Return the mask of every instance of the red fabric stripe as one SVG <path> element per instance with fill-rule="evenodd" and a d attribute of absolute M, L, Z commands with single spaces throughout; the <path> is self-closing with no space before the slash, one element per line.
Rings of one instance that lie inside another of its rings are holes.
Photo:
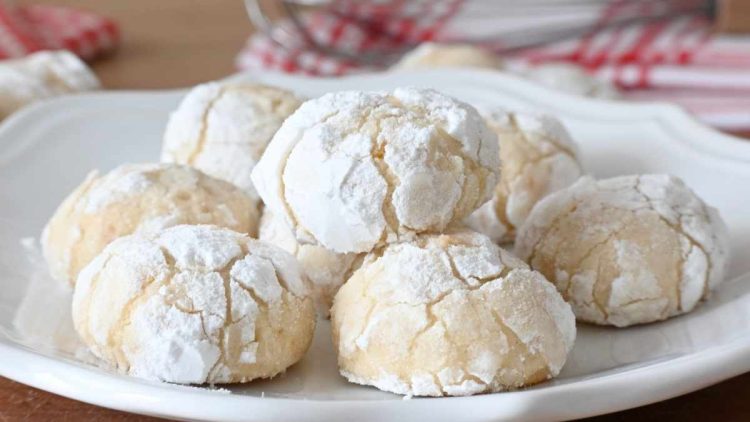
<path fill-rule="evenodd" d="M 694 51 L 694 49 L 689 46 L 685 46 L 685 41 L 694 31 L 698 30 L 702 27 L 705 22 L 702 20 L 697 18 L 693 18 L 682 33 L 680 38 L 674 47 L 678 52 L 677 56 L 677 60 L 679 63 L 686 64 L 689 62 Z"/>
<path fill-rule="evenodd" d="M 620 63 L 629 63 L 640 62 L 644 58 L 642 53 L 651 46 L 656 37 L 663 31 L 666 26 L 664 22 L 658 22 L 653 24 L 647 25 L 636 41 L 631 49 L 621 56 L 619 60 Z"/>
<path fill-rule="evenodd" d="M 605 8 L 600 19 L 596 24 L 593 29 L 583 36 L 580 41 L 577 48 L 572 53 L 569 58 L 569 60 L 580 62 L 587 55 L 589 47 L 594 37 L 605 27 L 607 23 L 616 18 L 621 9 L 626 5 L 626 0 L 619 0 L 614 2 L 609 6 Z"/>
<path fill-rule="evenodd" d="M 613 48 L 621 41 L 622 35 L 622 28 L 616 28 L 611 32 L 611 36 L 607 43 L 603 46 L 596 55 L 588 60 L 588 67 L 594 69 L 599 67 L 606 62 L 609 57 L 612 48 Z"/>
<path fill-rule="evenodd" d="M 28 24 L 24 19 L 22 15 L 16 12 L 15 8 L 4 3 L 0 8 L 0 24 L 8 35 L 4 41 L 13 45 L 4 46 L 5 58 L 28 54 L 28 53 L 40 50 L 43 46 L 28 32 Z"/>
<path fill-rule="evenodd" d="M 89 13 L 61 7 L 43 6 L 33 5 L 22 8 L 39 32 L 45 35 L 48 47 L 53 48 L 65 47 L 71 49 L 78 54 L 83 54 L 90 58 L 115 47 L 119 41 L 119 28 L 112 20 Z"/>
<path fill-rule="evenodd" d="M 689 52 L 685 52 L 682 62 L 688 65 L 692 61 L 694 56 L 706 45 L 711 38 L 711 33 L 704 30 L 700 40 L 696 44 Z M 750 51 L 750 49 L 747 50 Z"/>
<path fill-rule="evenodd" d="M 349 24 L 349 20 L 344 18 L 338 18 L 336 23 L 331 30 L 330 40 L 331 44 L 335 44 L 339 42 L 344 31 L 344 27 Z"/>

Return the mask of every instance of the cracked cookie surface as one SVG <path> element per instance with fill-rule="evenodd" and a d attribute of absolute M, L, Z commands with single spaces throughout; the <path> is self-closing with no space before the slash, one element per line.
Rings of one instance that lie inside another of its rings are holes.
<path fill-rule="evenodd" d="M 259 202 L 259 198 L 250 178 L 251 171 L 263 153 L 267 145 L 284 120 L 301 104 L 302 100 L 291 92 L 275 87 L 257 84 L 236 82 L 219 83 L 213 82 L 196 86 L 188 93 L 177 108 L 170 116 L 164 135 L 161 161 L 190 165 L 212 176 L 232 183 L 241 188 Z"/>
<path fill-rule="evenodd" d="M 122 373 L 165 382 L 192 384 L 245 382 L 253 379 L 273 377 L 298 361 L 309 347 L 315 326 L 315 316 L 312 302 L 307 296 L 306 282 L 294 258 L 279 248 L 250 238 L 242 234 L 213 226 L 193 226 L 181 225 L 151 234 L 137 234 L 116 239 L 82 271 L 75 288 L 73 303 L 73 317 L 76 330 L 94 354 L 116 367 Z"/>
<path fill-rule="evenodd" d="M 59 207 L 46 226 L 42 235 L 43 252 L 51 273 L 56 279 L 73 284 L 80 270 L 92 260 L 109 243 L 118 237 L 131 234 L 138 231 L 151 231 L 181 224 L 211 224 L 254 235 L 257 231 L 259 213 L 251 197 L 230 183 L 208 176 L 190 167 L 173 164 L 127 164 L 119 167 L 102 176 L 95 171 L 89 174 L 85 181 L 69 195 Z"/>
<path fill-rule="evenodd" d="M 499 170 L 497 139 L 474 108 L 435 91 L 410 88 L 399 88 L 389 93 L 348 91 L 328 94 L 305 103 L 284 122 L 253 171 L 252 179 L 267 207 L 286 220 L 301 243 L 314 243 L 338 253 L 369 252 L 373 247 L 428 231 L 442 231 L 452 222 L 460 221 L 490 198 Z"/>
<path fill-rule="evenodd" d="M 585 176 L 573 185 L 546 198 L 536 206 L 517 236 L 516 253 L 555 284 L 565 299 L 571 303 L 578 319 L 598 324 L 624 326 L 661 320 L 690 311 L 724 279 L 729 255 L 729 241 L 726 227 L 716 210 L 708 206 L 679 179 L 668 175 L 621 176 L 598 181 Z"/>
<path fill-rule="evenodd" d="M 491 110 L 484 113 L 487 124 L 498 136 L 500 148 L 500 160 L 502 167 L 500 179 L 495 188 L 492 199 L 470 215 L 464 222 L 471 228 L 489 236 L 494 241 L 500 243 L 513 242 L 517 228 L 521 226 L 536 203 L 544 197 L 575 182 L 583 173 L 578 157 L 577 147 L 567 131 L 558 120 L 550 116 L 508 112 L 501 110 Z"/>
<path fill-rule="evenodd" d="M 361 266 L 337 293 L 332 310 L 332 328 L 341 373 L 351 382 L 368 385 L 399 394 L 422 396 L 467 395 L 511 389 L 540 382 L 558 374 L 571 350 L 575 336 L 575 319 L 569 306 L 549 282 L 518 259 L 495 245 L 486 236 L 463 229 L 453 229 L 445 234 L 417 236 L 413 241 L 389 245 L 368 255 Z"/>
<path fill-rule="evenodd" d="M 259 227 L 259 239 L 284 249 L 295 257 L 310 281 L 311 296 L 314 300 L 319 314 L 325 318 L 329 318 L 330 310 L 334 296 L 340 287 L 360 265 L 364 254 L 349 253 L 345 254 L 332 252 L 319 245 L 307 244 L 300 244 L 294 236 L 291 228 L 287 225 L 285 220 L 276 216 L 273 212 L 266 208 L 263 213 Z"/>

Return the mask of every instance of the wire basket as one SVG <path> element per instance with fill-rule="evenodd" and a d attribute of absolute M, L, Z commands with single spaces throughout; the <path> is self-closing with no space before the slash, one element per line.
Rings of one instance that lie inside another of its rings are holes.
<path fill-rule="evenodd" d="M 426 41 L 476 44 L 500 53 L 504 53 L 580 36 L 590 31 L 635 23 L 667 19 L 682 15 L 714 15 L 716 0 L 411 0 L 283 0 L 279 1 L 245 0 L 249 15 L 254 25 L 266 32 L 275 43 L 284 48 L 311 48 L 332 56 L 370 65 L 385 65 L 396 60 L 407 51 Z M 311 29 L 326 19 L 333 19 L 343 24 L 341 33 L 321 34 Z M 361 46 L 362 37 L 369 37 L 374 41 L 364 50 L 352 46 Z"/>

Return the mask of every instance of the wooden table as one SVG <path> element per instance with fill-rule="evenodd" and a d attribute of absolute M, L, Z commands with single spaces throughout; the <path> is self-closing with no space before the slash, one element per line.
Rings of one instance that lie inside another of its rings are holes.
<path fill-rule="evenodd" d="M 234 71 L 233 59 L 252 30 L 241 0 L 130 0 L 126 1 L 104 0 L 48 0 L 33 2 L 75 6 L 98 12 L 116 18 L 122 28 L 123 40 L 120 50 L 110 57 L 94 62 L 93 67 L 107 89 L 142 89 L 182 87 L 225 76 Z M 720 420 L 725 421 L 750 421 L 750 373 L 706 389 L 678 398 L 632 410 L 590 419 L 592 421 L 624 421 L 628 420 L 659 421 L 671 420 L 694 421 Z M 77 421 L 90 419 L 124 421 L 145 421 L 151 418 L 114 411 L 86 404 L 41 391 L 0 377 L 0 422 L 21 420 L 42 421 Z M 31 0 L 22 0 L 18 3 L 29 3 Z"/>

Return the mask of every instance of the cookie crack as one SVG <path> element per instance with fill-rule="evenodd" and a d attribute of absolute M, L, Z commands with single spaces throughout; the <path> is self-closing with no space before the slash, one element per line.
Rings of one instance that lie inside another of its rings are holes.
<path fill-rule="evenodd" d="M 449 134 L 442 128 L 436 127 L 438 133 L 441 139 L 445 140 L 446 145 L 451 153 L 459 157 L 462 162 L 461 194 L 456 202 L 451 212 L 450 221 L 455 221 L 457 212 L 462 211 L 462 206 L 475 210 L 484 203 L 483 199 L 485 194 L 487 181 L 486 177 L 482 177 L 480 168 L 488 171 L 492 174 L 500 169 L 491 169 L 483 166 L 476 160 L 467 155 L 461 142 Z M 471 175 L 475 177 L 478 183 L 478 195 L 470 205 L 465 204 L 468 192 L 467 185 L 471 179 Z"/>
<path fill-rule="evenodd" d="M 576 155 L 574 151 L 570 147 L 559 142 L 555 137 L 551 136 L 544 132 L 537 132 L 544 141 L 549 143 L 553 145 L 566 154 L 575 159 Z M 533 145 L 530 139 L 527 135 L 527 131 L 522 130 L 520 125 L 518 124 L 517 117 L 514 113 L 510 113 L 509 118 L 512 127 L 516 133 L 520 134 L 526 144 Z"/>
<path fill-rule="evenodd" d="M 536 236 L 535 235 L 534 243 L 531 247 L 531 251 L 526 262 L 532 266 L 540 245 L 544 239 L 548 237 L 550 233 L 559 228 L 565 218 L 575 213 L 581 201 L 577 199 L 568 212 L 560 212 L 555 218 L 549 226 Z"/>
<path fill-rule="evenodd" d="M 549 374 L 552 372 L 552 368 L 547 357 L 543 354 L 532 352 L 530 348 L 511 327 L 507 325 L 495 309 L 491 309 L 491 313 L 495 322 L 503 333 L 509 340 L 509 346 L 510 348 L 511 338 L 513 342 L 523 349 L 520 354 L 522 356 L 532 356 L 542 359 Z"/>
<path fill-rule="evenodd" d="M 443 325 L 446 339 L 456 350 L 460 352 L 460 363 L 459 368 L 462 373 L 460 382 L 451 385 L 460 385 L 467 381 L 473 381 L 486 388 L 488 384 L 480 379 L 469 370 L 469 360 L 467 356 L 467 350 L 459 348 L 457 343 L 450 335 L 447 327 L 442 319 L 440 320 Z M 472 300 L 467 302 L 475 313 L 477 304 Z M 444 393 L 448 394 L 444 387 Z"/>
<path fill-rule="evenodd" d="M 458 270 L 454 258 L 449 252 L 443 251 L 446 257 L 453 276 L 464 284 L 465 290 L 472 291 L 478 289 L 485 284 L 505 277 L 512 269 L 504 264 L 500 272 L 482 277 L 472 276 L 464 277 Z M 471 279 L 477 282 L 476 284 L 470 282 Z"/>
<path fill-rule="evenodd" d="M 222 279 L 225 299 L 225 308 L 224 319 L 217 336 L 217 346 L 220 352 L 219 358 L 217 360 L 208 372 L 210 378 L 215 380 L 216 374 L 222 364 L 226 365 L 227 358 L 226 353 L 226 330 L 234 322 L 232 314 L 233 312 L 233 304 L 231 290 L 231 283 L 232 279 L 229 273 L 237 262 L 244 258 L 245 252 L 241 246 L 242 254 L 230 260 L 219 273 Z M 201 313 L 201 319 L 203 322 L 203 310 Z M 213 338 L 206 334 L 208 340 Z M 237 283 L 241 288 L 242 283 Z"/>
<path fill-rule="evenodd" d="M 279 179 L 279 198 L 282 205 L 287 216 L 291 221 L 291 225 L 294 229 L 295 238 L 298 238 L 297 231 L 301 229 L 306 233 L 313 237 L 312 233 L 302 224 L 291 205 L 289 203 L 286 198 L 286 185 L 284 179 L 287 169 L 289 159 L 294 149 L 298 146 L 300 139 L 296 139 L 293 145 L 286 151 L 282 161 L 281 169 Z M 339 109 L 322 118 L 318 124 L 326 124 L 331 119 L 342 113 Z"/>
<path fill-rule="evenodd" d="M 641 189 L 641 178 L 639 175 L 635 185 L 635 189 L 649 204 L 651 209 L 662 222 L 676 232 L 681 235 L 689 242 L 691 246 L 700 250 L 706 258 L 707 268 L 704 276 L 703 291 L 702 289 L 701 299 L 707 298 L 709 294 L 709 280 L 713 265 L 711 256 L 703 246 L 694 238 L 685 231 L 682 225 L 682 214 L 678 213 L 679 217 L 678 224 L 674 224 L 657 211 L 652 200 Z M 682 299 L 681 284 L 683 276 L 683 270 L 679 262 L 677 265 L 677 272 L 679 280 L 676 286 L 676 294 L 678 310 L 683 312 L 682 303 Z"/>
<path fill-rule="evenodd" d="M 260 298 L 254 288 L 247 286 L 242 283 L 235 281 L 238 287 L 247 293 L 257 305 L 261 308 L 266 308 L 270 305 L 267 302 Z M 231 323 L 237 322 L 239 321 L 231 321 Z"/>
<path fill-rule="evenodd" d="M 639 303 L 653 301 L 657 301 L 663 298 L 638 298 L 640 299 L 635 299 L 624 303 L 618 306 L 622 308 L 630 306 Z"/>
<path fill-rule="evenodd" d="M 215 105 L 226 92 L 226 87 L 220 87 L 217 92 L 216 96 L 208 102 L 201 116 L 201 127 L 198 134 L 198 142 L 195 148 L 186 161 L 188 165 L 194 165 L 196 159 L 204 150 L 206 142 L 206 136 L 208 129 L 208 118 L 210 113 Z"/>
<path fill-rule="evenodd" d="M 434 327 L 437 323 L 438 319 L 432 310 L 432 306 L 428 304 L 425 307 L 425 314 L 427 318 L 428 323 L 413 336 L 408 347 L 408 352 L 410 356 L 413 356 L 413 352 L 419 339 L 427 332 Z"/>
<path fill-rule="evenodd" d="M 606 238 L 590 247 L 585 253 L 571 268 L 579 268 L 584 262 L 590 258 L 597 249 L 615 239 L 625 230 L 626 230 L 630 220 L 622 225 L 620 228 L 608 234 Z M 597 272 L 596 270 L 597 278 L 592 289 L 592 302 L 588 302 L 589 304 L 593 303 L 605 317 L 605 321 L 609 319 L 607 308 L 601 301 L 597 299 L 596 292 L 602 281 L 602 280 L 598 275 L 600 271 L 601 262 L 597 262 Z M 566 298 L 570 298 L 570 290 L 573 284 L 572 275 L 564 293 Z"/>
<path fill-rule="evenodd" d="M 399 235 L 401 223 L 399 220 L 395 209 L 393 205 L 393 197 L 395 190 L 401 183 L 400 179 L 395 173 L 385 159 L 385 150 L 388 144 L 388 140 L 378 141 L 382 132 L 382 128 L 380 119 L 375 119 L 375 133 L 370 138 L 371 146 L 370 155 L 375 165 L 376 169 L 387 185 L 386 195 L 381 206 L 381 212 L 388 227 L 384 230 L 378 243 L 386 243 L 389 229 L 394 234 Z M 375 111 L 371 109 L 361 120 L 356 131 L 361 131 L 367 121 Z"/>
<path fill-rule="evenodd" d="M 125 354 L 122 348 L 122 335 L 128 326 L 132 324 L 131 317 L 136 305 L 141 302 L 143 298 L 147 296 L 148 289 L 156 282 L 156 278 L 150 277 L 137 294 L 129 299 L 122 308 L 118 319 L 108 332 L 107 339 L 107 343 L 112 350 L 121 358 L 117 361 L 127 362 L 127 367 L 123 369 L 128 372 L 130 367 L 130 362 L 125 358 Z M 166 280 L 171 280 L 174 274 L 170 273 Z M 204 328 L 203 323 L 200 327 Z"/>

